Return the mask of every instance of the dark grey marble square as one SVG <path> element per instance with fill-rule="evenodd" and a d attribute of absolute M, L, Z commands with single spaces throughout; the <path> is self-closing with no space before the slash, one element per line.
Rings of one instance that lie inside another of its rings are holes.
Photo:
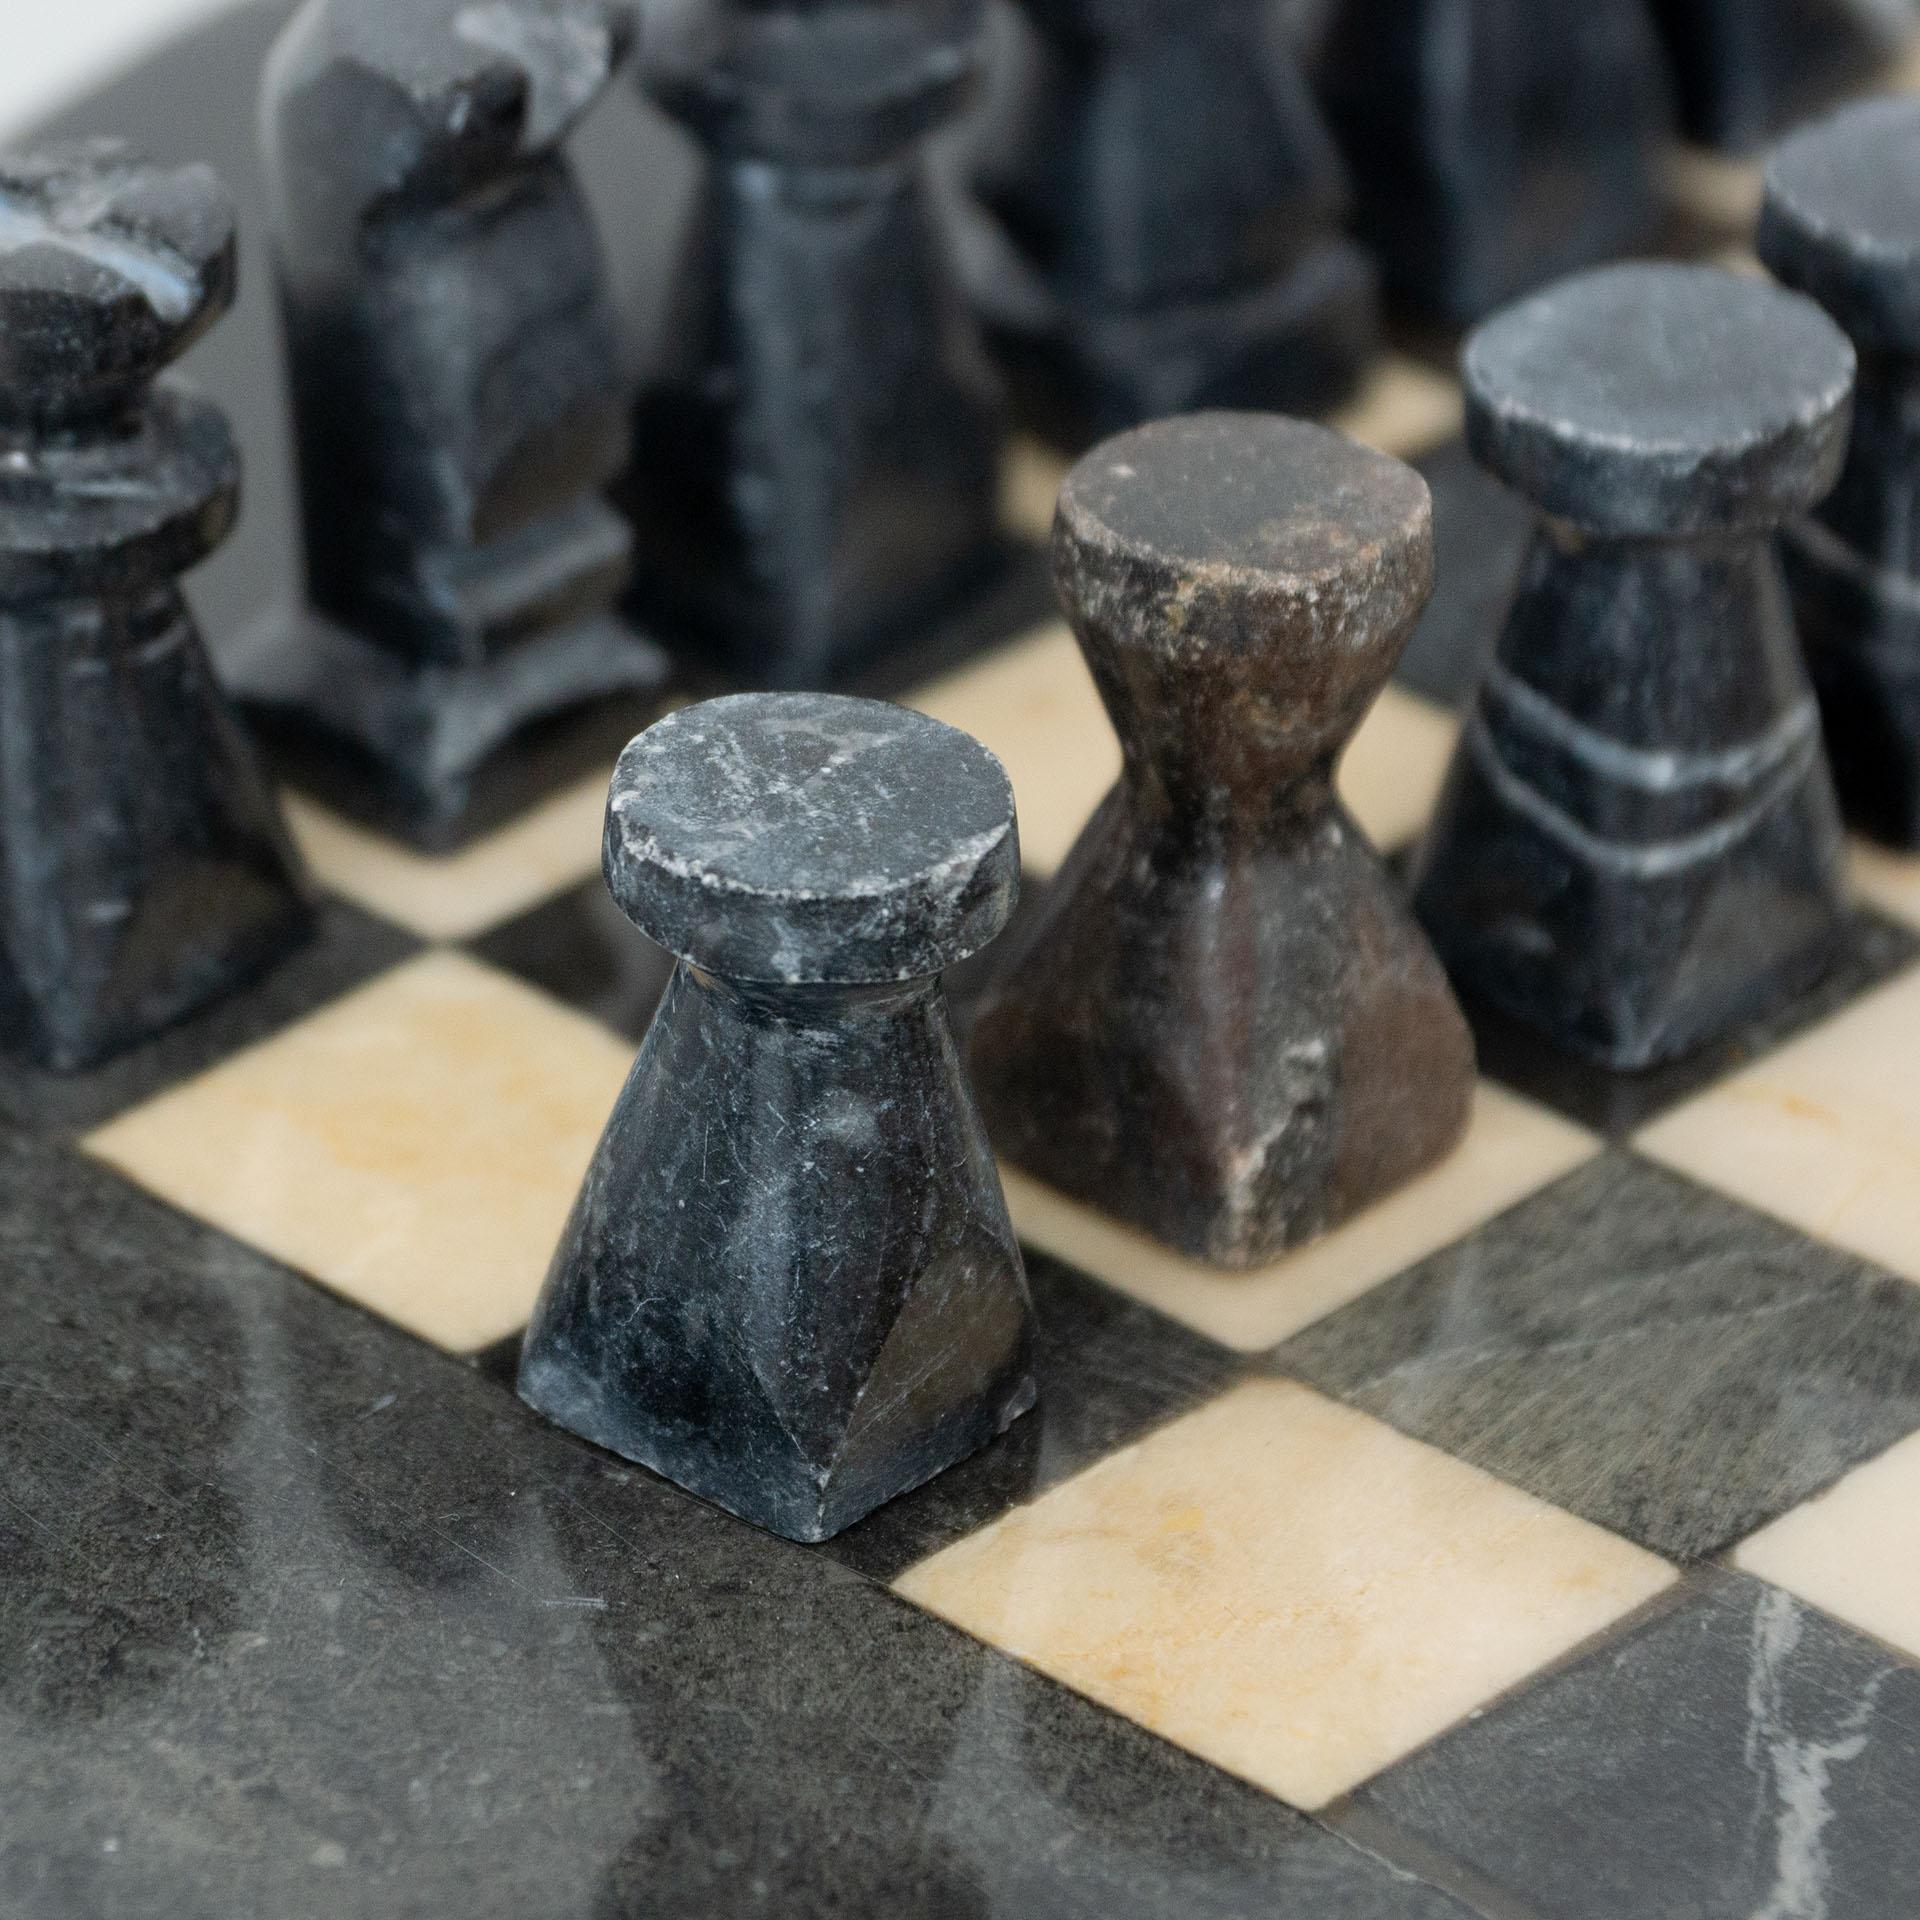
<path fill-rule="evenodd" d="M 1836 964 L 1811 988 L 1718 1041 L 1683 1058 L 1643 1072 L 1618 1074 L 1553 1046 L 1544 1037 L 1498 1011 L 1467 1003 L 1483 1073 L 1612 1140 L 1623 1141 L 1670 1109 L 1772 1051 L 1920 960 L 1920 934 L 1867 907 L 1854 912 L 1845 946 Z"/>
<path fill-rule="evenodd" d="M 982 1452 L 883 1508 L 820 1550 L 883 1581 L 1110 1454 L 1224 1388 L 1245 1363 L 1235 1355 L 1049 1257 L 1029 1251 L 1027 1260 L 1038 1330 L 1036 1371 L 1039 1405 Z"/>
<path fill-rule="evenodd" d="M 1628 1153 L 1614 1149 L 1471 1236 L 1281 1345 L 1275 1366 L 1542 1497 L 1674 1559 L 1716 1554 L 1920 1426 L 1920 1290 Z"/>
<path fill-rule="evenodd" d="M 1085 1916 L 1085 1920 L 1469 1920 L 1468 1909 L 1291 1811 L 913 1609 L 854 1572 L 743 1525 L 543 1425 L 458 1363 L 358 1312 L 59 1145 L 0 1131 L 0 1823 L 0 1907 L 46 1920 L 242 1914 L 616 1920 L 621 1916 Z"/>
<path fill-rule="evenodd" d="M 61 1075 L 11 1062 L 0 1079 L 0 1121 L 51 1135 L 79 1135 L 269 1035 L 421 951 L 417 938 L 342 901 L 324 903 L 313 938 L 268 974 L 147 1043 L 82 1074 Z"/>
<path fill-rule="evenodd" d="M 1713 1574 L 1627 1634 L 1465 1725 L 1363 1789 L 1342 1828 L 1383 1845 L 1407 1831 L 1556 1920 L 1913 1920 L 1920 1894 L 1920 1669 L 1761 1582 Z"/>

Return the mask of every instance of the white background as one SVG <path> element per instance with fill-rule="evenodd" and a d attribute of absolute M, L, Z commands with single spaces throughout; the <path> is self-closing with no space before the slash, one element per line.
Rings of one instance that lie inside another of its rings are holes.
<path fill-rule="evenodd" d="M 226 10 L 236 0 L 0 0 L 0 140 L 5 140 L 138 59 L 175 32 Z"/>

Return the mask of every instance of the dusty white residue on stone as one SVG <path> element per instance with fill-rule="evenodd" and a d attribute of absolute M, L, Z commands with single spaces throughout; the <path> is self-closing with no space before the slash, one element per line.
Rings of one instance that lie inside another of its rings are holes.
<path fill-rule="evenodd" d="M 1771 1840 L 1773 1879 L 1765 1902 L 1754 1909 L 1752 1920 L 1844 1920 L 1830 1908 L 1826 1832 L 1836 1813 L 1829 1794 L 1834 1770 L 1858 1758 L 1865 1749 L 1879 1694 L 1893 1667 L 1880 1668 L 1826 1738 L 1805 1737 L 1794 1727 L 1787 1702 L 1792 1660 L 1804 1632 L 1805 1612 L 1786 1592 L 1769 1589 L 1756 1607 L 1752 1628 L 1747 1696 L 1748 1724 L 1743 1757 L 1762 1794 L 1753 1825 L 1752 1845 L 1759 1850 Z"/>
<path fill-rule="evenodd" d="M 183 322 L 193 313 L 199 298 L 198 277 L 182 258 L 151 237 L 139 237 L 89 224 L 106 213 L 104 197 L 81 197 L 57 213 L 10 196 L 0 195 L 0 255 L 45 245 L 113 273 L 139 291 L 158 318 L 171 323 Z M 76 214 L 76 204 L 86 210 Z"/>

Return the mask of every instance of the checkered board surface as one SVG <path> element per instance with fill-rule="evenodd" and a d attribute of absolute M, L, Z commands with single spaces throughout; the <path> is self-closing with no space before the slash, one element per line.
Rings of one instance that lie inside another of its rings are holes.
<path fill-rule="evenodd" d="M 1920 862 L 1860 848 L 1858 933 L 1849 961 L 1806 1001 L 1677 1073 L 1615 1080 L 1490 1026 L 1471 1132 L 1446 1164 L 1328 1238 L 1248 1277 L 1209 1273 L 1009 1172 L 1042 1331 L 1041 1408 L 990 1449 L 819 1550 L 988 1647 L 1332 1830 L 1380 1868 L 1379 1901 L 1353 1913 L 1911 1919 L 1920 1902 L 1920 1132 Z M 597 879 L 602 770 L 453 857 L 426 858 L 290 794 L 294 829 L 330 899 L 318 943 L 259 989 L 87 1081 L 14 1080 L 6 1118 L 492 1378 L 502 1389 L 553 1243 L 664 978 L 664 962 L 611 910 Z M 1118 754 L 1069 634 L 1043 625 L 906 697 L 988 742 L 1013 774 L 1033 887 L 1043 887 L 1114 774 Z M 1457 731 L 1435 671 L 1387 692 L 1345 762 L 1348 804 L 1390 856 L 1418 837 Z M 1434 366 L 1390 355 L 1340 422 L 1358 436 L 1457 477 L 1458 392 Z M 1751 176 L 1721 167 L 1689 187 L 1703 230 L 1730 246 L 1754 191 Z M 1033 447 L 1009 463 L 1009 521 L 1040 535 L 1059 472 Z M 1486 543 L 1469 490 L 1443 519 L 1442 596 Z"/>

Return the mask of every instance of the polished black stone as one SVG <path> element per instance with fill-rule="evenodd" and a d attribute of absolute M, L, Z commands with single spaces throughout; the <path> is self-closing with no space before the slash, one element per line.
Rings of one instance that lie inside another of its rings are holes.
<path fill-rule="evenodd" d="M 1858 827 L 1899 847 L 1920 847 L 1920 101 L 1886 100 L 1854 108 L 1786 140 L 1771 158 L 1759 235 L 1760 254 L 1778 278 L 1819 300 L 1854 340 L 1860 359 L 1855 431 L 1840 484 L 1815 514 L 1788 529 L 1784 552 L 1843 805 Z"/>
<path fill-rule="evenodd" d="M 1911 1285 L 1616 1149 L 1475 1234 L 1277 1348 L 1273 1364 L 1453 1454 L 1673 1559 L 1700 1559 L 1720 1552 L 1920 1426 L 1920 1294 Z"/>
<path fill-rule="evenodd" d="M 1653 1608 L 1634 1631 L 1468 1723 L 1365 1788 L 1342 1828 L 1363 1844 L 1383 1823 L 1397 1845 L 1409 1829 L 1434 1851 L 1498 1881 L 1526 1913 L 1571 1920 L 1908 1920 L 1920 1874 L 1920 1827 L 1905 1816 L 1920 1791 L 1920 1668 L 1768 1586 L 1729 1575 L 1704 1577 Z"/>
<path fill-rule="evenodd" d="M 639 929 L 680 960 L 601 1145 L 535 1313 L 519 1375 L 522 1396 L 560 1423 L 773 1530 L 810 1541 L 827 1537 L 991 1440 L 1033 1403 L 1031 1309 L 997 1174 L 962 1073 L 938 976 L 991 942 L 1010 915 L 1019 878 L 1012 792 L 997 760 L 962 733 L 905 710 L 839 695 L 737 695 L 677 712 L 631 743 L 615 774 L 607 821 L 606 872 L 611 894 Z"/>
<path fill-rule="evenodd" d="M 1684 130 L 1690 139 L 1734 151 L 1746 151 L 1872 81 L 1912 38 L 1920 19 L 1911 0 L 1650 0 L 1672 63 Z"/>
<path fill-rule="evenodd" d="M 177 579 L 223 540 L 238 513 L 239 467 L 226 420 L 212 404 L 158 374 L 225 313 L 235 281 L 233 204 L 209 169 L 154 167 L 116 144 L 57 146 L 0 160 L 0 853 L 0 1049 L 41 1066 L 74 1072 L 145 1041 L 283 959 L 311 930 L 308 890 L 272 795 L 219 687 Z"/>
<path fill-rule="evenodd" d="M 892 1579 L 908 1567 L 1132 1443 L 1226 1387 L 1246 1361 L 1043 1253 L 1027 1251 L 1025 1261 L 1035 1312 L 1034 1370 L 1039 1396 L 1035 1410 L 971 1458 L 856 1524 L 825 1548 L 835 1558 L 879 1579 Z"/>
<path fill-rule="evenodd" d="M 1009 45 L 1008 72 L 974 141 L 974 188 L 990 224 L 970 279 L 1026 421 L 1074 446 L 1150 418 L 1211 406 L 1311 411 L 1341 395 L 1378 345 L 1373 267 L 1339 228 L 1348 201 L 1344 175 L 1312 101 L 1273 0 L 1021 0 L 1027 31 Z"/>
<path fill-rule="evenodd" d="M 999 530 L 1000 393 L 957 291 L 927 182 L 927 136 L 954 113 L 974 79 L 979 0 L 830 0 L 829 4 L 750 5 L 740 0 L 676 0 L 657 14 L 646 64 L 650 91 L 704 143 L 708 170 L 687 221 L 667 331 L 635 407 L 633 459 L 619 492 L 640 544 L 632 601 L 688 657 L 754 686 L 822 687 L 905 646 L 968 599 L 993 591 L 1011 553 Z"/>
<path fill-rule="evenodd" d="M 627 449 L 620 342 L 598 238 L 559 142 L 600 93 L 632 42 L 632 12 L 610 0 L 392 7 L 387 0 L 310 0 L 273 49 L 264 85 L 266 172 L 285 321 L 305 529 L 306 601 L 259 628 L 235 657 L 239 687 L 283 732 L 334 743 L 352 758 L 366 792 L 354 809 L 436 845 L 457 834 L 481 769 L 523 727 L 600 699 L 647 694 L 664 679 L 664 658 L 611 611 L 631 569 L 631 532 L 598 493 L 621 469 Z"/>
<path fill-rule="evenodd" d="M 1417 908 L 1462 991 L 1615 1068 L 1644 1068 L 1701 1048 L 1803 991 L 1837 959 L 1846 925 L 1840 821 L 1784 583 L 1769 535 L 1832 488 L 1845 453 L 1855 362 L 1846 339 L 1811 301 L 1715 268 L 1645 265 L 1603 269 L 1560 284 L 1482 326 L 1464 352 L 1470 440 L 1480 461 L 1539 508 L 1540 522 L 1415 876 Z"/>
<path fill-rule="evenodd" d="M 71 1155 L 0 1133 L 0 1772 L 0 1904 L 42 1920 L 267 1914 L 290 1920 L 465 1915 L 484 1920 L 613 1920 L 666 1913 L 860 1920 L 885 1912 L 981 1920 L 1067 1915 L 1119 1920 L 1469 1920 L 1465 1909 L 1240 1783 L 811 1555 L 777 1542 L 545 1427 L 471 1372 Z"/>
<path fill-rule="evenodd" d="M 1062 492 L 1054 546 L 1063 600 L 1126 753 L 1126 768 L 1018 940 L 1006 943 L 968 1052 L 997 1149 L 1045 1181 L 1191 1254 L 1232 1268 L 1259 1264 L 1368 1205 L 1443 1156 L 1463 1130 L 1474 1071 L 1466 1026 L 1431 953 L 1372 849 L 1332 793 L 1333 765 L 1393 666 L 1432 583 L 1428 492 L 1412 470 L 1323 429 L 1270 416 L 1206 413 L 1142 428 L 1107 443 L 1076 466 Z"/>
<path fill-rule="evenodd" d="M 1644 0 L 1334 0 L 1316 68 L 1317 86 L 1356 182 L 1359 232 L 1382 260 L 1389 292 L 1404 306 L 1447 321 L 1465 322 L 1570 271 L 1649 244 L 1662 222 L 1661 166 L 1671 121 L 1664 62 Z"/>

